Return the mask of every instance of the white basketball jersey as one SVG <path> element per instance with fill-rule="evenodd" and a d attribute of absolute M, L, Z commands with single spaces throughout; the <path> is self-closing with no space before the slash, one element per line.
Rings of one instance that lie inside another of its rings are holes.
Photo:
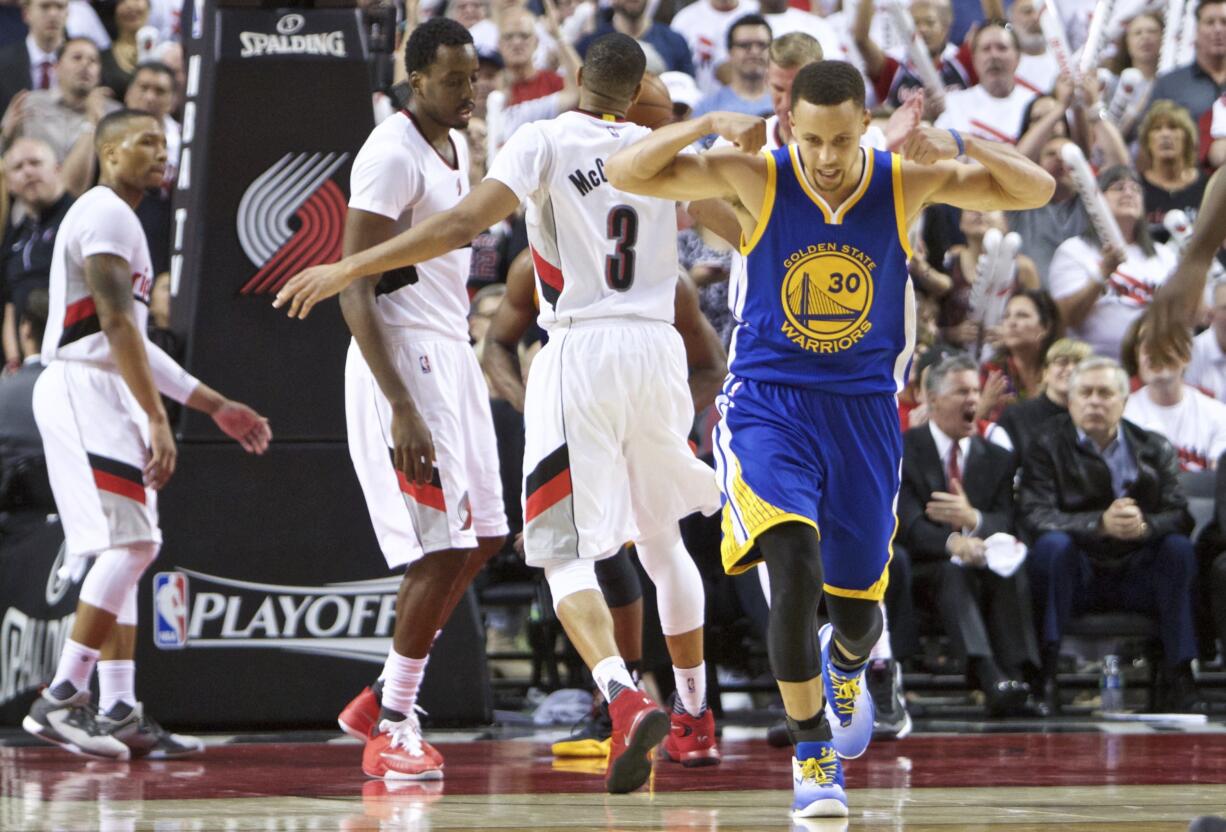
<path fill-rule="evenodd" d="M 109 187 L 96 186 L 78 198 L 65 215 L 56 238 L 49 280 L 49 315 L 41 351 L 41 361 L 48 365 L 55 359 L 86 361 L 114 369 L 109 343 L 101 330 L 94 300 L 85 280 L 84 271 L 85 259 L 95 255 L 115 255 L 129 263 L 132 284 L 134 321 L 139 332 L 145 334 L 154 274 L 144 231 L 133 209 Z"/>
<path fill-rule="evenodd" d="M 396 220 L 398 233 L 456 205 L 468 192 L 469 153 L 464 135 L 455 130 L 448 131 L 456 163 L 453 167 L 425 138 L 411 115 L 404 109 L 376 126 L 359 152 L 352 167 L 350 207 Z M 428 336 L 442 336 L 460 340 L 468 340 L 467 318 L 469 301 L 466 287 L 470 267 L 471 247 L 466 246 L 408 268 L 385 273 L 376 287 L 376 303 L 381 322 L 389 329 L 412 330 Z"/>
<path fill-rule="evenodd" d="M 526 223 L 537 280 L 541 327 L 548 329 L 558 322 L 625 317 L 673 322 L 675 284 L 678 272 L 676 208 L 672 201 L 620 192 L 608 183 L 603 170 L 609 156 L 649 134 L 649 129 L 623 121 L 572 110 L 552 120 L 528 123 L 515 132 L 493 161 L 487 178 L 502 182 L 527 204 Z"/>

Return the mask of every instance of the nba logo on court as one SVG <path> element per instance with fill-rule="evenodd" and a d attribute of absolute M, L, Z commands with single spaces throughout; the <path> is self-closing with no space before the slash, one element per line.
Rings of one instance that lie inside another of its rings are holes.
<path fill-rule="evenodd" d="M 188 628 L 187 613 L 188 584 L 186 575 L 180 572 L 163 572 L 155 574 L 153 588 L 154 626 L 154 640 L 157 647 L 164 649 L 180 648 L 186 645 Z"/>

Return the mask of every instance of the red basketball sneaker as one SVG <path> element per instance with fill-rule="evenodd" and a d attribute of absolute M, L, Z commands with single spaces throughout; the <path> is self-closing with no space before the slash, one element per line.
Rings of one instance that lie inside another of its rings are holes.
<path fill-rule="evenodd" d="M 608 792 L 616 794 L 631 792 L 644 784 L 650 775 L 652 766 L 651 753 L 669 732 L 668 715 L 647 696 L 638 690 L 623 689 L 608 706 L 612 722 L 612 737 L 606 783 Z"/>
<path fill-rule="evenodd" d="M 443 765 L 440 754 L 422 739 L 420 726 L 415 714 L 411 714 L 399 721 L 384 719 L 379 723 L 378 732 L 367 741 L 363 756 L 363 771 L 367 776 L 392 780 L 434 780 L 443 778 Z"/>
<path fill-rule="evenodd" d="M 380 707 L 380 701 L 374 690 L 368 686 L 346 705 L 338 717 L 338 725 L 343 732 L 356 739 L 365 742 L 369 739 L 378 719 Z"/>
<path fill-rule="evenodd" d="M 662 756 L 667 760 L 680 763 L 686 767 L 695 767 L 717 765 L 721 758 L 717 747 L 714 721 L 711 709 L 704 708 L 701 716 L 693 717 L 688 712 L 670 713 L 671 731 L 662 744 Z"/>

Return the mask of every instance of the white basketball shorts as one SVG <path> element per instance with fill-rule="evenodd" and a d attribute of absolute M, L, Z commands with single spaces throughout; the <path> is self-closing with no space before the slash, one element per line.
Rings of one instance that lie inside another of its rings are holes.
<path fill-rule="evenodd" d="M 695 456 L 687 440 L 694 420 L 683 340 L 669 323 L 636 319 L 587 321 L 552 328 L 549 341 L 532 363 L 524 402 L 526 432 L 523 495 L 526 561 L 537 566 L 578 558 L 604 558 L 628 542 L 653 535 L 694 511 L 715 512 L 721 502 L 713 470 Z"/>
<path fill-rule="evenodd" d="M 56 360 L 46 367 L 35 384 L 32 407 L 43 441 L 49 477 L 66 538 L 67 555 L 74 557 L 93 555 L 112 548 L 143 542 L 161 543 L 155 491 L 144 485 L 143 470 L 149 458 L 148 419 L 117 372 L 82 362 Z"/>
<path fill-rule="evenodd" d="M 449 549 L 473 549 L 479 537 L 495 537 L 509 533 L 502 497 L 497 445 L 490 408 L 488 389 L 473 350 L 466 342 L 445 339 L 427 340 L 404 339 L 390 344 L 393 362 L 432 435 L 436 457 L 433 481 L 425 486 L 413 484 L 393 467 L 390 406 L 355 343 L 351 341 L 345 369 L 345 399 L 349 450 L 381 549 L 390 567 L 409 565 L 427 553 Z"/>

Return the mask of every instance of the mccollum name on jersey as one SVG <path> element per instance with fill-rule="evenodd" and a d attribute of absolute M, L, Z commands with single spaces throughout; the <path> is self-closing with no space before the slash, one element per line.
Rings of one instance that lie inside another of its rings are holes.
<path fill-rule="evenodd" d="M 585 171 L 577 168 L 568 178 L 578 191 L 581 196 L 586 196 L 594 189 L 608 182 L 604 172 L 604 159 L 596 158 L 592 169 Z"/>

